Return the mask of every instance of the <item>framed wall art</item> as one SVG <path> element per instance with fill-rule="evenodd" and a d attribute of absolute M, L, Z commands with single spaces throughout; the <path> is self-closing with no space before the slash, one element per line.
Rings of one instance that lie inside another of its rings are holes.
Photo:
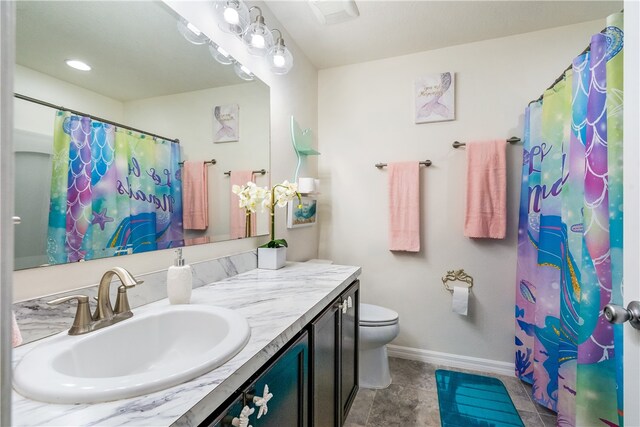
<path fill-rule="evenodd" d="M 415 110 L 415 124 L 454 120 L 455 118 L 455 76 L 453 72 L 445 72 L 429 74 L 417 79 L 414 86 Z"/>
<path fill-rule="evenodd" d="M 233 142 L 239 140 L 239 104 L 229 104 L 227 105 L 215 106 L 213 113 L 214 134 L 213 139 L 214 142 Z"/>
<path fill-rule="evenodd" d="M 315 225 L 317 221 L 317 200 L 306 196 L 301 196 L 301 202 L 299 203 L 297 198 L 296 198 L 288 204 L 287 228 L 295 228 Z M 302 207 L 297 207 L 300 203 Z"/>

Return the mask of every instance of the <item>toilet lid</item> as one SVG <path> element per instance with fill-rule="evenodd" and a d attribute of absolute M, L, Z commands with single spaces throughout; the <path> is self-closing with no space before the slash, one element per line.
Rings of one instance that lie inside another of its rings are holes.
<path fill-rule="evenodd" d="M 376 305 L 361 303 L 360 306 L 360 325 L 371 326 L 378 326 L 398 323 L 398 313 L 385 307 L 381 307 Z"/>

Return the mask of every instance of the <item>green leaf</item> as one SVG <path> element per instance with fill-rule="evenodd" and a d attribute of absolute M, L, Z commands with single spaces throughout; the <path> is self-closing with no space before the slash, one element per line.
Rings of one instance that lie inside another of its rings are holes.
<path fill-rule="evenodd" d="M 265 244 L 260 246 L 260 248 L 271 248 L 288 247 L 288 244 L 285 239 L 274 239 L 276 240 L 272 240 Z"/>

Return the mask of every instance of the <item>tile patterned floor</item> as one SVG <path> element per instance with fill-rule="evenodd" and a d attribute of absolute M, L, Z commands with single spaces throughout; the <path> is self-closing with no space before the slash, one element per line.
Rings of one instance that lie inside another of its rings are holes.
<path fill-rule="evenodd" d="M 477 372 L 445 367 L 397 358 L 389 358 L 392 383 L 387 389 L 380 390 L 360 389 L 344 427 L 440 427 L 440 421 L 437 392 L 435 380 L 435 370 L 440 368 L 473 373 Z M 554 413 L 534 403 L 530 397 L 530 386 L 513 377 L 487 374 L 501 380 L 505 385 L 526 427 L 555 427 L 556 418 Z"/>

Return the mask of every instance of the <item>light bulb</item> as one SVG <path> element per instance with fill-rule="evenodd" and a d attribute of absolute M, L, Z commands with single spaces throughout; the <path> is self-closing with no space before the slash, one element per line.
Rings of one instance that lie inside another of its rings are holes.
<path fill-rule="evenodd" d="M 275 54 L 273 58 L 273 62 L 276 67 L 282 67 L 284 66 L 286 61 L 285 60 L 284 56 L 281 54 Z"/>
<path fill-rule="evenodd" d="M 293 57 L 291 53 L 285 45 L 282 38 L 278 38 L 276 45 L 269 50 L 267 54 L 267 59 L 271 71 L 275 74 L 280 75 L 287 74 L 293 66 Z"/>
<path fill-rule="evenodd" d="M 65 61 L 68 66 L 77 70 L 84 71 L 90 71 L 91 67 L 87 64 L 82 61 L 78 60 L 71 60 L 71 59 Z"/>
<path fill-rule="evenodd" d="M 198 45 L 204 44 L 208 42 L 207 36 L 199 30 L 196 26 L 189 22 L 181 18 L 177 23 L 177 27 L 182 36 L 191 43 Z"/>
<path fill-rule="evenodd" d="M 217 62 L 223 65 L 229 65 L 234 63 L 233 57 L 225 50 L 221 47 L 216 45 L 215 43 L 211 43 L 208 47 L 211 55 Z"/>
<path fill-rule="evenodd" d="M 188 29 L 197 36 L 199 36 L 202 34 L 200 30 L 192 24 L 191 23 L 187 23 L 187 29 Z"/>
<path fill-rule="evenodd" d="M 224 16 L 225 21 L 229 23 L 229 24 L 236 25 L 239 23 L 239 15 L 236 9 L 230 7 L 226 7 L 223 14 Z"/>
<path fill-rule="evenodd" d="M 251 40 L 251 42 L 252 46 L 257 47 L 255 48 L 261 49 L 265 47 L 265 40 L 263 36 L 259 34 L 253 34 Z"/>
<path fill-rule="evenodd" d="M 250 70 L 246 67 L 240 63 L 236 62 L 234 66 L 234 70 L 237 76 L 246 81 L 253 81 L 254 77 Z"/>

